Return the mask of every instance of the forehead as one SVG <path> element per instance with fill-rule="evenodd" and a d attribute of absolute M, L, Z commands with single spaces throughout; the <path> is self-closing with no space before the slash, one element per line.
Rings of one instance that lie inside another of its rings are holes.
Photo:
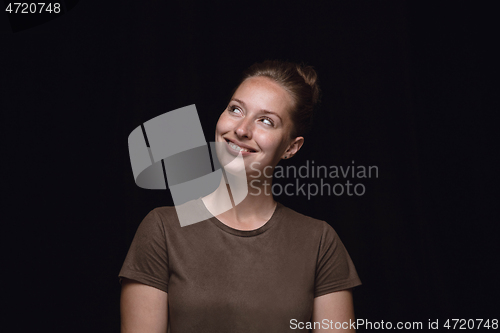
<path fill-rule="evenodd" d="M 241 100 L 250 108 L 262 109 L 278 113 L 283 116 L 288 113 L 292 106 L 293 101 L 291 95 L 281 86 L 270 78 L 259 76 L 261 77 L 255 77 L 249 78 L 242 82 L 232 97 Z"/>

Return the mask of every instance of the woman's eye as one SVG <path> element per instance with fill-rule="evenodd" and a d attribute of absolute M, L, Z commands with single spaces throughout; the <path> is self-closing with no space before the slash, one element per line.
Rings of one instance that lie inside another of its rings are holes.
<path fill-rule="evenodd" d="M 242 112 L 238 107 L 234 106 L 229 106 L 229 111 L 233 113 L 239 113 L 241 114 Z"/>
<path fill-rule="evenodd" d="M 266 118 L 265 118 L 261 120 L 263 121 L 262 122 L 266 124 L 267 125 L 273 126 L 274 124 L 270 119 Z"/>

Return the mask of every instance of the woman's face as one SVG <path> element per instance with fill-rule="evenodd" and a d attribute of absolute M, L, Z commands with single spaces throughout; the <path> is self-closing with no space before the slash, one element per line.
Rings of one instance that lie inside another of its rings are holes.
<path fill-rule="evenodd" d="M 273 169 L 282 158 L 293 156 L 300 148 L 303 142 L 303 137 L 290 138 L 293 129 L 293 125 L 290 115 L 290 111 L 293 106 L 293 100 L 289 93 L 278 84 L 267 77 L 253 77 L 243 81 L 234 94 L 228 106 L 221 115 L 216 126 L 216 142 L 225 143 L 226 152 L 236 157 L 241 150 L 247 173 L 251 174 L 258 170 L 263 171 L 266 166 L 271 166 Z M 271 170 L 266 170 L 268 176 Z"/>

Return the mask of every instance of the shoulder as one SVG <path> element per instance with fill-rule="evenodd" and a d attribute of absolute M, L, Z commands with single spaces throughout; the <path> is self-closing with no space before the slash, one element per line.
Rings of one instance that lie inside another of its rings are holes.
<path fill-rule="evenodd" d="M 313 234 L 321 238 L 328 236 L 337 236 L 332 226 L 328 223 L 326 221 L 311 217 L 298 212 L 286 206 L 282 205 L 282 215 L 285 222 L 288 226 L 292 226 L 308 234 Z"/>
<path fill-rule="evenodd" d="M 138 228 L 138 230 L 148 233 L 149 232 L 163 232 L 167 229 L 169 229 L 176 224 L 176 221 L 178 221 L 176 212 L 174 207 L 166 206 L 155 208 L 149 211 L 143 219 Z"/>
<path fill-rule="evenodd" d="M 152 215 L 155 219 L 165 221 L 165 222 L 178 220 L 176 211 L 175 206 L 160 206 L 162 207 L 157 207 L 150 211 L 148 215 Z"/>
<path fill-rule="evenodd" d="M 206 231 L 208 223 L 208 220 L 213 216 L 204 207 L 200 200 L 191 201 L 179 206 L 164 206 L 153 209 L 146 218 L 154 221 L 153 223 L 161 226 L 164 233 L 171 234 L 182 234 Z"/>

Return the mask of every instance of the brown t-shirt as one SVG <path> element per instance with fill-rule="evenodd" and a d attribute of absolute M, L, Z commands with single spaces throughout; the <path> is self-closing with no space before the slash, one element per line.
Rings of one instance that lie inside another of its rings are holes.
<path fill-rule="evenodd" d="M 361 284 L 349 255 L 334 229 L 325 222 L 302 215 L 278 203 L 273 215 L 268 222 L 256 230 L 244 231 L 231 228 L 214 217 L 191 225 L 181 227 L 174 207 L 163 207 L 152 210 L 140 224 L 119 275 L 168 292 L 170 333 L 202 332 L 206 333 L 239 332 L 296 332 L 301 330 L 292 328 L 291 321 L 300 322 L 311 321 L 314 297 L 354 287 Z"/>

